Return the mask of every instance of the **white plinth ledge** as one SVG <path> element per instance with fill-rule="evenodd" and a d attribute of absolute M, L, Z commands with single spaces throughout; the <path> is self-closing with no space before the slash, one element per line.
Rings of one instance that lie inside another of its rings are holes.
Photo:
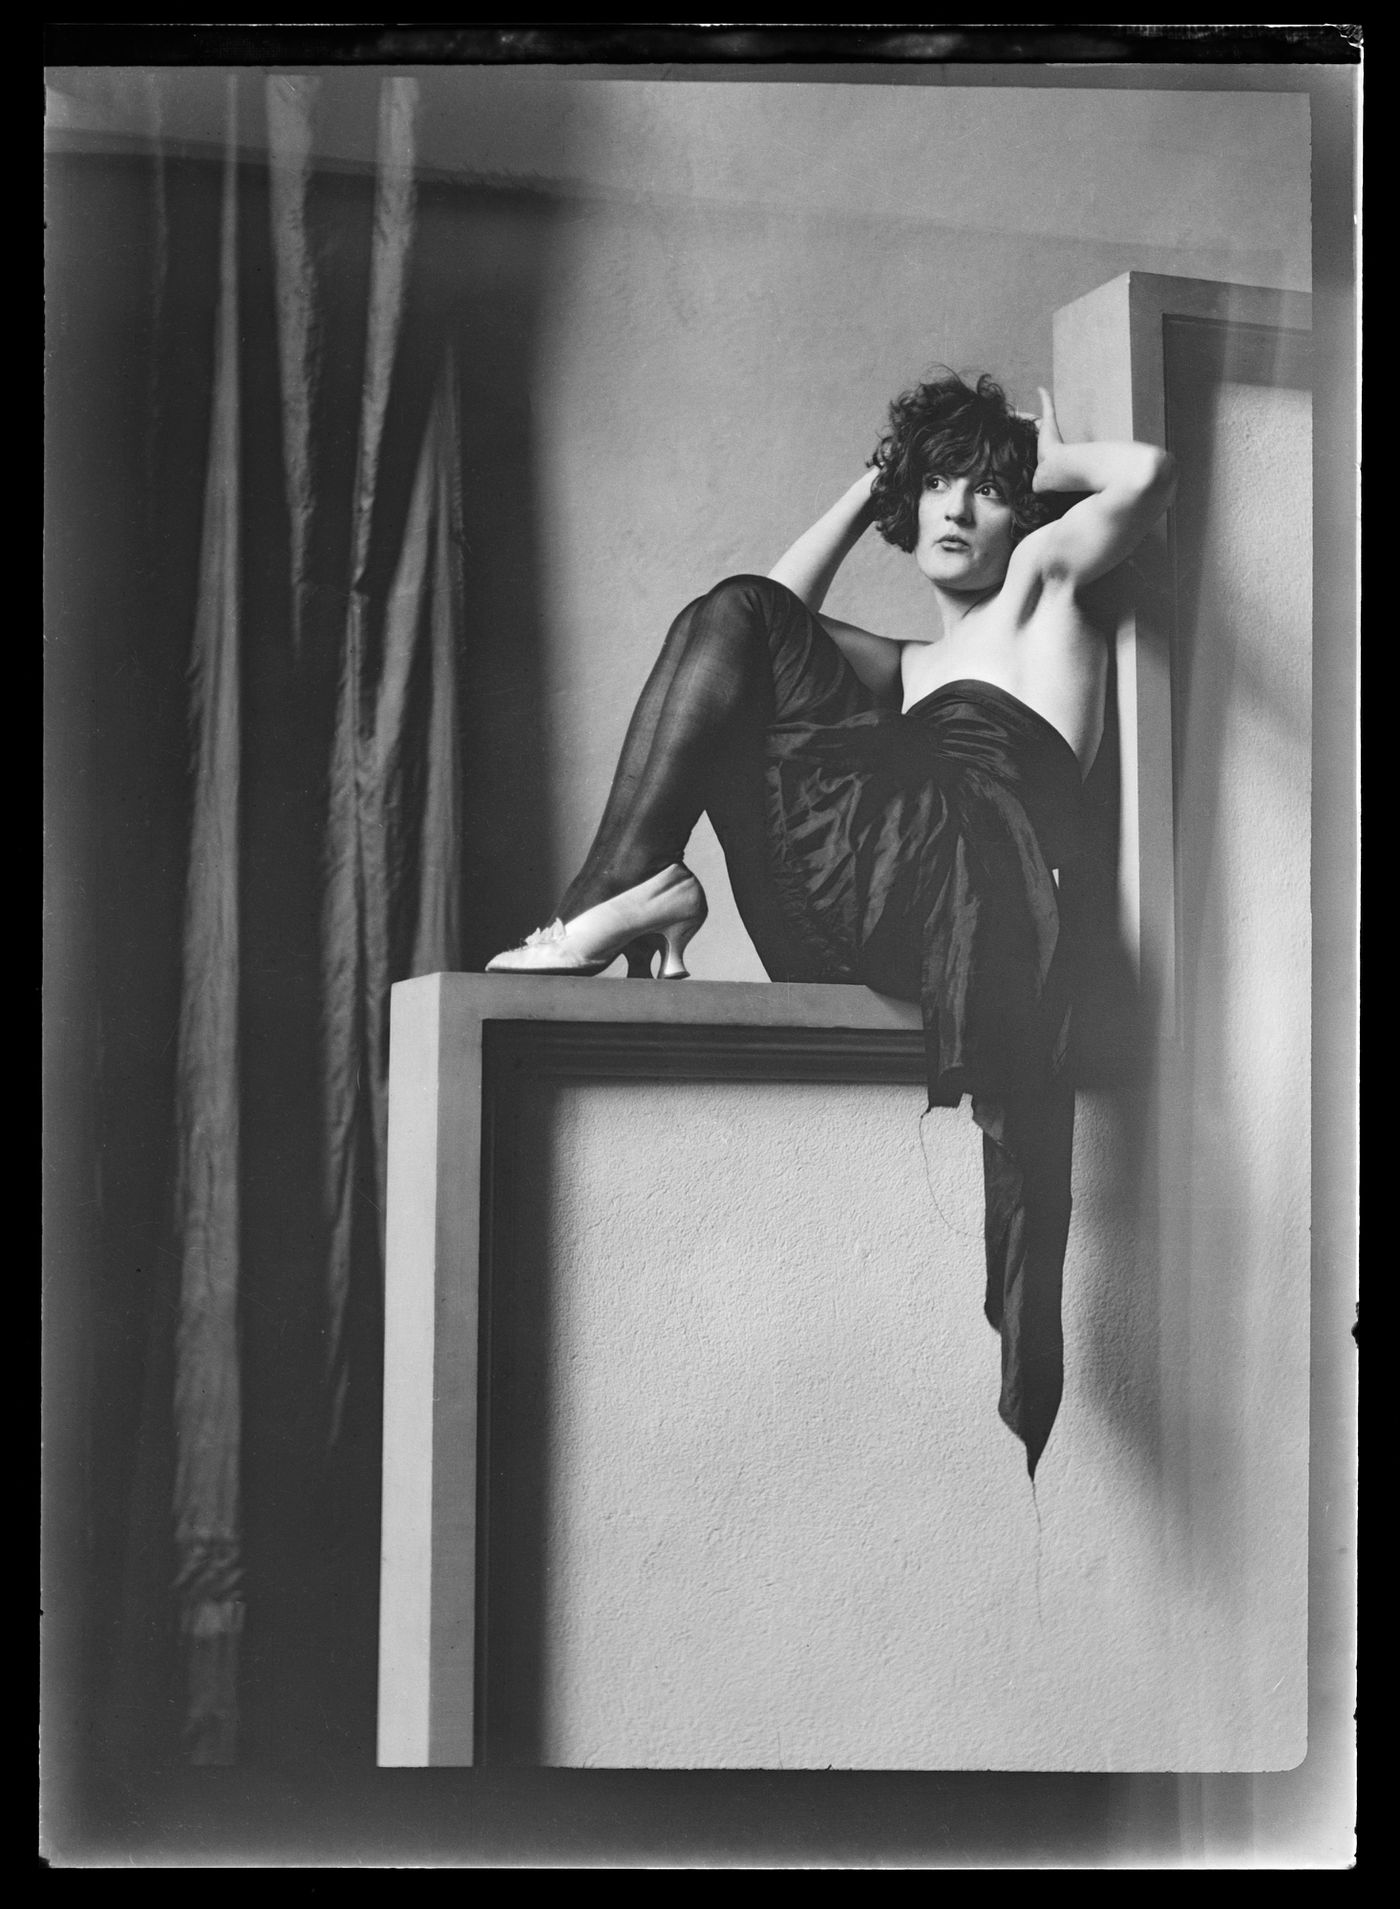
<path fill-rule="evenodd" d="M 492 1104 L 483 1100 L 483 1057 L 497 1035 L 504 1061 L 521 1054 L 554 1077 L 821 1079 L 918 1081 L 923 1063 L 918 1009 L 859 987 L 687 982 L 681 985 L 589 979 L 441 974 L 398 984 L 392 994 L 386 1245 L 386 1337 L 378 1759 L 382 1766 L 465 1765 L 476 1761 L 478 1659 L 479 1358 L 484 1159 L 491 1160 Z M 501 1161 L 503 1171 L 528 1172 L 528 1161 Z"/>
<path fill-rule="evenodd" d="M 1231 1150 L 1180 1060 L 1146 1107 L 1142 1084 L 1079 1093 L 1064 1301 L 1066 1395 L 1031 1496 L 1022 1447 L 999 1420 L 1000 1342 L 984 1318 L 982 1138 L 966 1107 L 928 1112 L 919 1011 L 854 987 L 440 975 L 394 989 L 390 1093 L 379 1757 L 382 1764 L 632 1768 L 1260 1771 L 1293 1768 L 1306 1748 L 1308 1319 L 1306 1172 L 1281 1181 L 1273 1155 L 1288 1139 L 1286 1094 L 1261 1104 Z"/>

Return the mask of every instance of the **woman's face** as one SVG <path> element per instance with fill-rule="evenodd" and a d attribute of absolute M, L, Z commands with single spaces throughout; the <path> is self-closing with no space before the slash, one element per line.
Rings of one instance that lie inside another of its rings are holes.
<path fill-rule="evenodd" d="M 918 510 L 918 535 L 914 553 L 919 569 L 929 581 L 953 592 L 976 592 L 996 588 L 1003 582 L 1015 539 L 1014 514 L 1001 484 L 992 476 L 951 476 L 935 473 L 927 479 Z"/>

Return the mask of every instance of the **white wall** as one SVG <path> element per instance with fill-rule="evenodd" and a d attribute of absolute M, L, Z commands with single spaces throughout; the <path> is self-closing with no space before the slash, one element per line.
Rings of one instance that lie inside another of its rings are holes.
<path fill-rule="evenodd" d="M 1038 1480 L 1040 1532 L 1020 1446 L 998 1421 L 999 1343 L 981 1316 L 980 1152 L 968 1117 L 940 1110 L 924 1123 L 929 1178 L 920 1157 L 917 1089 L 697 1085 L 569 1087 L 538 1111 L 551 1147 L 552 1326 L 547 1387 L 550 1516 L 544 1552 L 542 1760 L 565 1765 L 788 1768 L 1221 1769 L 1287 1765 L 1300 1755 L 1298 1628 L 1273 1600 L 1275 1556 L 1251 1529 L 1192 1534 L 1156 1464 L 1163 1418 L 1204 1406 L 1200 1436 L 1215 1465 L 1232 1465 L 1225 1424 L 1239 1433 L 1258 1397 L 1209 1399 L 1180 1372 L 1158 1391 L 1119 1339 L 1134 1310 L 1111 1285 L 1136 1275 L 1134 1242 L 1102 1224 L 1101 1178 L 1113 1155 L 1108 1109 L 1081 1120 L 1076 1232 L 1068 1270 L 1066 1401 Z"/>
<path fill-rule="evenodd" d="M 552 1136 L 551 1256 L 558 1299 L 551 1344 L 544 1749 L 549 1761 L 607 1765 L 1252 1770 L 1292 1768 L 1306 1749 L 1311 443 L 1307 393 L 1210 377 L 1185 357 L 1171 396 L 1183 476 L 1178 807 L 1180 1034 L 1129 1089 L 1081 1094 L 1066 1299 L 1067 1399 L 1040 1473 L 1038 1527 L 1018 1447 L 996 1420 L 997 1343 L 980 1318 L 980 1143 L 965 1112 L 930 1115 L 919 1155 L 916 1093 L 856 1088 L 594 1087 L 561 1090 L 539 1119 Z"/>

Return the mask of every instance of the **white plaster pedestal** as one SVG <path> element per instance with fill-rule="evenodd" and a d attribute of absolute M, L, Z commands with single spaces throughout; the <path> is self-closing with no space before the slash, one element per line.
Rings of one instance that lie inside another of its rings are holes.
<path fill-rule="evenodd" d="M 478 1573 L 479 1306 L 484 1252 L 491 1256 L 492 1183 L 529 1181 L 530 1159 L 506 1157 L 500 1143 L 501 1106 L 519 1072 L 642 1080 L 741 1078 L 919 1081 L 923 1049 L 917 1008 L 856 987 L 687 982 L 681 985 L 584 979 L 443 974 L 400 983 L 392 998 L 386 1274 L 386 1330 L 379 1760 L 385 1765 L 468 1764 L 475 1760 Z"/>
<path fill-rule="evenodd" d="M 998 1419 L 999 1341 L 984 1319 L 981 1139 L 966 1107 L 928 1113 L 918 1011 L 854 988 L 438 975 L 394 989 L 390 1094 L 380 1763 L 674 1769 L 1241 1771 L 1292 1768 L 1307 1743 L 1307 1268 L 1306 1185 L 1284 1190 L 1223 1152 L 1181 1073 L 1079 1095 L 1064 1302 L 1066 1396 L 1031 1499 L 1021 1446 Z"/>

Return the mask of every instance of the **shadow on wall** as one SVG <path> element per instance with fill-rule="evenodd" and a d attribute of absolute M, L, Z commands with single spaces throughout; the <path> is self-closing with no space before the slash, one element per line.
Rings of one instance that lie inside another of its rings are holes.
<path fill-rule="evenodd" d="M 449 352 L 457 368 L 460 396 L 464 590 L 459 644 L 464 798 L 462 968 L 475 971 L 519 930 L 522 895 L 543 894 L 551 878 L 552 829 L 559 798 L 552 784 L 547 737 L 543 580 L 550 528 L 541 521 L 540 445 L 550 426 L 536 406 L 552 285 L 556 283 L 561 198 L 549 182 L 495 171 L 498 155 L 543 136 L 536 123 L 547 124 L 554 176 L 569 176 L 569 145 L 584 125 L 585 106 L 576 101 L 566 122 L 550 111 L 555 89 L 541 86 L 522 96 L 489 87 L 473 89 L 467 113 L 449 74 L 424 76 L 418 141 L 423 152 L 457 154 L 461 171 L 428 174 L 420 183 L 410 327 L 401 356 L 408 375 L 396 384 L 390 427 L 412 452 L 419 441 L 436 365 Z M 392 527 L 385 536 L 385 563 L 392 565 L 396 547 Z M 413 365 L 424 368 L 415 388 Z"/>
<path fill-rule="evenodd" d="M 518 923 L 521 894 L 541 892 L 548 880 L 554 797 L 546 752 L 541 581 L 544 547 L 538 497 L 538 352 L 554 261 L 559 202 L 547 191 L 480 178 L 430 175 L 419 181 L 410 281 L 386 420 L 381 491 L 389 507 L 377 510 L 363 591 L 372 605 L 386 604 L 396 575 L 414 466 L 446 361 L 455 365 L 460 403 L 462 612 L 456 640 L 463 798 L 461 939 L 451 966 L 478 969 Z M 316 1369 L 320 1260 L 287 1103 L 286 1060 L 297 1002 L 271 995 L 256 1045 L 260 1078 L 248 1155 L 261 1187 L 248 1246 L 252 1354 L 264 1390 L 247 1439 L 249 1572 L 262 1575 L 261 1638 L 249 1637 L 248 1742 L 252 1752 L 373 1757 L 377 1660 L 382 1307 L 376 1213 L 364 1213 L 348 1325 L 353 1379 L 342 1440 L 325 1475 L 307 1419 L 303 1377 Z M 429 83 L 423 89 L 420 150 L 431 150 L 448 95 Z M 490 98 L 480 102 L 472 133 L 491 148 Z M 338 182 L 347 195 L 364 197 L 368 182 L 352 173 Z M 269 927 L 287 919 L 286 909 L 266 905 L 256 912 Z M 366 1193 L 375 1183 L 366 1158 L 357 1179 Z M 297 1212 L 309 1251 L 295 1252 Z M 346 309 L 364 311 L 352 286 Z M 396 949 L 408 943 L 391 923 Z M 304 1507 L 319 1511 L 307 1530 Z"/>
<path fill-rule="evenodd" d="M 549 279 L 554 205 L 542 194 L 432 178 L 420 182 L 411 274 L 383 444 L 385 510 L 376 509 L 364 596 L 386 604 L 401 549 L 413 469 L 447 358 L 458 375 L 462 493 L 462 623 L 455 633 L 466 830 L 451 848 L 460 858 L 462 936 L 453 967 L 479 968 L 516 912 L 522 885 L 540 889 L 547 877 L 550 794 L 542 734 L 541 607 L 532 392 L 542 291 Z M 317 1123 L 297 1120 L 287 1082 L 316 1079 L 314 923 L 306 917 L 306 973 L 301 987 L 266 985 L 248 1005 L 246 1170 L 248 1329 L 244 1343 L 252 1387 L 245 1444 L 249 1583 L 261 1583 L 260 1621 L 248 1631 L 247 1739 L 249 1752 L 372 1755 L 378 1614 L 378 1495 L 383 1347 L 377 1212 L 363 1204 L 350 1295 L 351 1385 L 340 1446 L 325 1471 L 308 1374 L 316 1373 L 323 1316 L 321 1217 L 307 1191 L 317 1185 Z M 287 926 L 298 919 L 297 893 L 319 885 L 319 833 L 297 865 L 277 831 L 270 779 L 263 779 L 266 855 L 249 855 L 263 897 L 250 897 L 249 920 L 260 925 L 268 979 L 286 971 Z M 275 740 L 278 705 L 270 682 L 263 720 L 249 732 Z M 397 975 L 407 974 L 403 924 L 391 924 Z M 307 724 L 327 721 L 334 699 L 326 681 Z M 363 1148 L 356 1179 L 368 1201 L 375 1174 Z M 336 180 L 350 201 L 366 195 L 367 180 Z M 361 314 L 366 301 L 350 292 L 345 308 Z M 405 885 L 400 906 L 411 915 L 415 897 Z M 350 205 L 345 229 L 360 229 Z"/>
<path fill-rule="evenodd" d="M 478 1515 L 484 1536 L 478 1581 L 476 1742 L 478 1758 L 487 1766 L 539 1766 L 544 1760 L 548 1673 L 544 1648 L 547 1631 L 552 1504 L 549 1459 L 552 1415 L 558 1414 L 554 1368 L 560 1306 L 555 1245 L 549 1226 L 557 1179 L 552 1096 L 536 1082 L 515 1098 L 512 1133 L 500 1136 L 493 1162 L 491 1266 L 506 1274 L 495 1291 L 483 1292 L 483 1387 L 478 1468 Z M 528 1190 L 517 1169 L 528 1160 Z"/>
<path fill-rule="evenodd" d="M 249 938 L 260 937 L 264 986 L 248 1004 L 247 1135 L 245 1172 L 248 1402 L 245 1468 L 250 1617 L 246 1651 L 246 1739 L 248 1754 L 373 1757 L 375 1711 L 383 1325 L 375 1178 L 365 1139 L 357 1175 L 361 1206 L 346 1328 L 351 1377 L 341 1438 L 329 1458 L 321 1447 L 311 1375 L 317 1373 L 324 1317 L 322 1220 L 316 1202 L 317 1109 L 300 1119 L 291 1082 L 318 1079 L 316 926 L 300 898 L 320 885 L 319 805 L 312 801 L 300 865 L 279 825 L 275 774 L 260 778 L 261 850 L 251 822 Z M 545 191 L 432 175 L 420 178 L 402 336 L 396 351 L 363 595 L 372 608 L 367 640 L 379 642 L 400 559 L 415 467 L 447 363 L 455 367 L 459 397 L 462 548 L 461 627 L 454 631 L 465 830 L 450 850 L 461 857 L 461 940 L 450 966 L 479 968 L 518 917 L 519 895 L 546 883 L 553 807 L 545 748 L 535 390 L 541 316 L 550 281 L 558 204 Z M 340 271 L 343 297 L 327 299 L 332 324 L 363 325 L 369 177 L 351 168 L 322 181 L 346 206 L 327 271 Z M 248 729 L 275 751 L 286 664 L 263 651 L 264 695 Z M 323 679 L 300 706 L 322 762 L 334 694 Z M 390 922 L 394 979 L 406 975 L 412 923 Z M 347 383 L 343 481 L 349 481 L 359 392 Z M 443 95 L 424 87 L 420 147 L 430 149 Z M 288 987 L 287 945 L 299 920 L 305 936 L 305 968 Z M 346 370 L 362 362 L 357 338 L 339 340 Z M 411 918 L 417 897 L 404 882 L 395 905 Z M 344 77 L 342 92 L 367 76 Z"/>
<path fill-rule="evenodd" d="M 1083 1110 L 1093 1128 L 1099 1223 L 1109 1243 L 1088 1308 L 1095 1332 L 1088 1363 L 1091 1398 L 1144 1487 L 1163 1504 L 1165 1554 L 1226 1608 L 1240 1597 L 1240 1516 L 1289 1517 L 1286 1508 L 1250 1504 L 1259 1456 L 1241 1435 L 1241 1416 L 1265 1411 L 1300 1329 L 1290 1308 L 1305 1307 L 1307 1126 L 1307 961 L 1296 884 L 1306 893 L 1309 824 L 1307 458 L 1293 401 L 1309 389 L 1305 336 L 1183 324 L 1167 331 L 1168 442 L 1182 471 L 1171 548 L 1173 728 L 1176 845 L 1178 997 L 1173 1035 L 1159 1040 L 1143 1027 L 1092 1080 Z M 1295 473 L 1275 495 L 1270 462 L 1300 449 Z M 1279 1422 L 1274 1454 L 1290 1446 L 1298 1427 Z M 1301 1068 L 1289 1064 L 1301 1038 Z"/>
<path fill-rule="evenodd" d="M 600 135 L 587 87 L 571 87 L 565 113 L 556 86 L 462 88 L 451 72 L 424 76 L 421 147 L 425 155 L 452 154 L 462 171 L 425 181 L 420 200 L 422 312 L 439 314 L 461 378 L 465 612 L 460 637 L 465 816 L 461 968 L 477 972 L 498 949 L 518 941 L 525 912 L 551 902 L 557 816 L 570 794 L 555 787 L 548 734 L 544 579 L 551 555 L 551 526 L 543 517 L 542 451 L 553 425 L 537 403 L 546 381 L 544 355 L 557 285 L 564 202 L 558 184 L 583 169 L 581 155 Z M 548 178 L 531 174 L 530 152 L 548 151 Z"/>
<path fill-rule="evenodd" d="M 63 893 L 73 915 L 49 973 L 71 1054 L 59 1082 L 70 1239 L 63 1244 L 64 1368 L 50 1399 L 84 1429 L 62 1461 L 74 1513 L 56 1579 L 82 1591 L 72 1610 L 74 1742 L 102 1746 L 97 1777 L 124 1818 L 146 1759 L 167 1757 L 182 1709 L 171 1602 L 172 1321 L 179 1267 L 171 1235 L 173 1085 L 191 793 L 188 668 L 197 591 L 209 419 L 221 185 L 217 117 L 201 143 L 160 149 L 128 131 L 54 154 L 49 180 L 50 486 L 50 748 Z M 238 187 L 244 610 L 241 1069 L 243 1488 L 246 1582 L 244 1755 L 373 1760 L 379 1533 L 381 1299 L 368 1161 L 356 1177 L 366 1211 L 350 1290 L 351 1383 L 342 1442 L 330 1460 L 322 1442 L 326 1243 L 321 1186 L 321 925 L 330 756 L 361 394 L 373 186 L 369 163 L 313 164 L 310 189 L 321 316 L 316 505 L 307 560 L 311 607 L 300 652 L 291 638 L 279 362 L 265 151 L 245 146 Z M 465 545 L 458 717 L 465 777 L 463 942 L 456 965 L 476 967 L 518 927 L 520 894 L 548 881 L 552 804 L 543 737 L 536 389 L 540 327 L 553 272 L 558 200 L 528 184 L 421 177 L 402 335 L 397 348 L 364 594 L 381 607 L 394 572 L 416 459 L 447 356 L 458 368 Z M 321 76 L 326 111 L 374 132 L 378 76 L 352 71 Z M 262 139 L 261 80 L 240 78 L 242 136 Z M 446 95 L 424 87 L 424 147 Z"/>

